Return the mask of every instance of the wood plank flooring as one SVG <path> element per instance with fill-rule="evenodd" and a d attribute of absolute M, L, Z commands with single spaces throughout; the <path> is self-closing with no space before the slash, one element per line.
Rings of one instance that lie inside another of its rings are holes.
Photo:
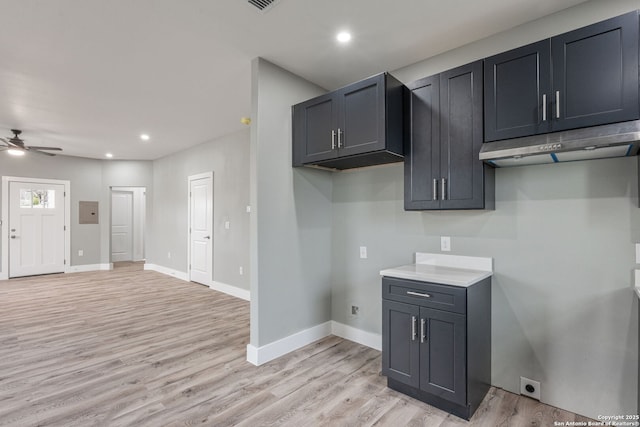
<path fill-rule="evenodd" d="M 328 337 L 260 367 L 246 363 L 246 346 L 249 340 L 249 304 L 245 301 L 155 272 L 142 271 L 139 264 L 126 263 L 111 271 L 33 277 L 0 282 L 0 426 L 270 426 L 552 426 L 554 421 L 587 421 L 582 417 L 493 387 L 473 419 L 468 422 L 386 388 L 386 378 L 380 375 L 380 352 L 336 337 Z"/>

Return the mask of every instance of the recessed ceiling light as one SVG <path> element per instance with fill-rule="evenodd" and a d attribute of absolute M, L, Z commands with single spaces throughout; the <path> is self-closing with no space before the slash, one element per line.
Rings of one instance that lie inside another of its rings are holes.
<path fill-rule="evenodd" d="M 351 39 L 351 35 L 350 33 L 346 31 L 342 31 L 337 34 L 336 39 L 341 43 L 346 43 L 350 41 Z"/>
<path fill-rule="evenodd" d="M 13 148 L 7 150 L 7 153 L 13 156 L 21 156 L 25 155 L 25 150 L 17 149 L 13 149 Z"/>
<path fill-rule="evenodd" d="M 141 134 L 140 137 L 141 140 L 146 141 L 150 140 L 150 136 L 147 134 Z"/>
<path fill-rule="evenodd" d="M 104 155 L 108 158 L 112 158 L 113 156 L 113 154 L 111 153 L 107 153 Z"/>

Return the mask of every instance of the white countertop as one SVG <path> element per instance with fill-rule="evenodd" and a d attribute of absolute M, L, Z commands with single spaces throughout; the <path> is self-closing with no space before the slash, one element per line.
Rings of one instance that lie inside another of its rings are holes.
<path fill-rule="evenodd" d="M 493 258 L 471 257 L 452 255 L 420 253 L 416 253 L 416 263 L 393 268 L 385 269 L 380 271 L 381 276 L 391 277 L 435 283 L 456 286 L 467 287 L 476 283 L 493 275 Z"/>

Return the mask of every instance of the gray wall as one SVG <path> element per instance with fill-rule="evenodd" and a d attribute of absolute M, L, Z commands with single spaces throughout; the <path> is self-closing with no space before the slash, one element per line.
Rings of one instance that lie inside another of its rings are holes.
<path fill-rule="evenodd" d="M 188 176 L 213 171 L 214 177 L 214 198 L 213 233 L 214 237 L 213 258 L 214 281 L 249 290 L 249 215 L 245 210 L 249 202 L 249 130 L 247 129 L 197 146 L 160 159 L 153 162 L 153 182 L 152 203 L 147 199 L 147 206 L 153 206 L 153 214 L 149 221 L 149 230 L 146 249 L 147 262 L 183 272 L 187 272 L 187 260 L 188 242 L 187 238 L 188 216 Z M 230 228 L 225 230 L 224 221 L 230 221 Z M 242 265 L 245 274 L 240 275 L 239 270 Z"/>
<path fill-rule="evenodd" d="M 252 266 L 251 289 L 251 345 L 258 347 L 327 321 L 331 319 L 330 294 L 331 259 L 332 175 L 321 171 L 291 168 L 291 105 L 325 92 L 316 86 L 262 59 L 255 59 L 252 64 L 253 128 L 251 138 L 251 166 L 252 204 L 255 209 L 251 224 L 252 238 L 251 258 Z"/>
<path fill-rule="evenodd" d="M 71 201 L 71 262 L 71 266 L 105 263 L 109 263 L 110 239 L 109 227 L 110 207 L 110 194 L 108 188 L 113 185 L 133 185 L 150 186 L 152 173 L 151 163 L 144 161 L 107 161 L 59 155 L 54 157 L 32 154 L 17 158 L 5 154 L 0 157 L 0 175 L 35 178 L 66 180 L 70 181 Z M 87 224 L 79 224 L 78 217 L 78 201 L 100 201 L 100 221 L 99 225 Z M 78 250 L 83 250 L 84 256 L 78 256 Z"/>
<path fill-rule="evenodd" d="M 520 375 L 542 381 L 542 401 L 592 417 L 602 414 L 632 414 L 637 412 L 638 322 L 635 296 L 630 288 L 634 261 L 634 243 L 640 241 L 640 212 L 637 206 L 637 166 L 635 157 L 564 164 L 498 169 L 496 175 L 496 211 L 446 212 L 405 212 L 402 205 L 403 187 L 402 166 L 398 165 L 334 174 L 333 201 L 332 316 L 334 320 L 371 332 L 381 333 L 380 279 L 377 273 L 380 269 L 412 262 L 415 251 L 439 252 L 439 236 L 452 236 L 452 254 L 490 256 L 495 259 L 495 275 L 493 281 L 493 384 L 518 394 Z M 594 1 L 393 72 L 404 83 L 640 7 L 639 1 Z M 361 307 L 361 315 L 355 319 L 348 315 L 348 307 L 353 303 Z M 359 260 L 358 246 L 369 246 L 369 259 Z"/>

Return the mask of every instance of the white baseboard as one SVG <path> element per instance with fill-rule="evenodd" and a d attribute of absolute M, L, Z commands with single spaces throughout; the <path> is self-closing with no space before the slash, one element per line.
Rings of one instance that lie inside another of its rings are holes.
<path fill-rule="evenodd" d="M 235 297 L 248 301 L 250 301 L 250 291 L 234 286 L 219 282 L 214 281 L 209 285 L 210 289 L 222 292 Z"/>
<path fill-rule="evenodd" d="M 184 281 L 189 281 L 188 273 L 175 270 L 166 267 L 154 264 L 144 263 L 144 270 L 149 270 L 172 276 Z"/>
<path fill-rule="evenodd" d="M 325 337 L 331 334 L 331 322 L 327 322 L 299 332 L 261 347 L 256 347 L 251 344 L 247 345 L 247 361 L 257 366 L 261 365 L 316 341 Z"/>
<path fill-rule="evenodd" d="M 365 331 L 335 321 L 331 321 L 331 334 L 346 339 L 371 348 L 381 351 L 382 347 L 382 335 Z"/>
<path fill-rule="evenodd" d="M 113 263 L 103 263 L 101 264 L 96 264 L 74 265 L 69 266 L 65 269 L 65 273 L 88 272 L 92 271 L 109 270 L 113 269 Z"/>

